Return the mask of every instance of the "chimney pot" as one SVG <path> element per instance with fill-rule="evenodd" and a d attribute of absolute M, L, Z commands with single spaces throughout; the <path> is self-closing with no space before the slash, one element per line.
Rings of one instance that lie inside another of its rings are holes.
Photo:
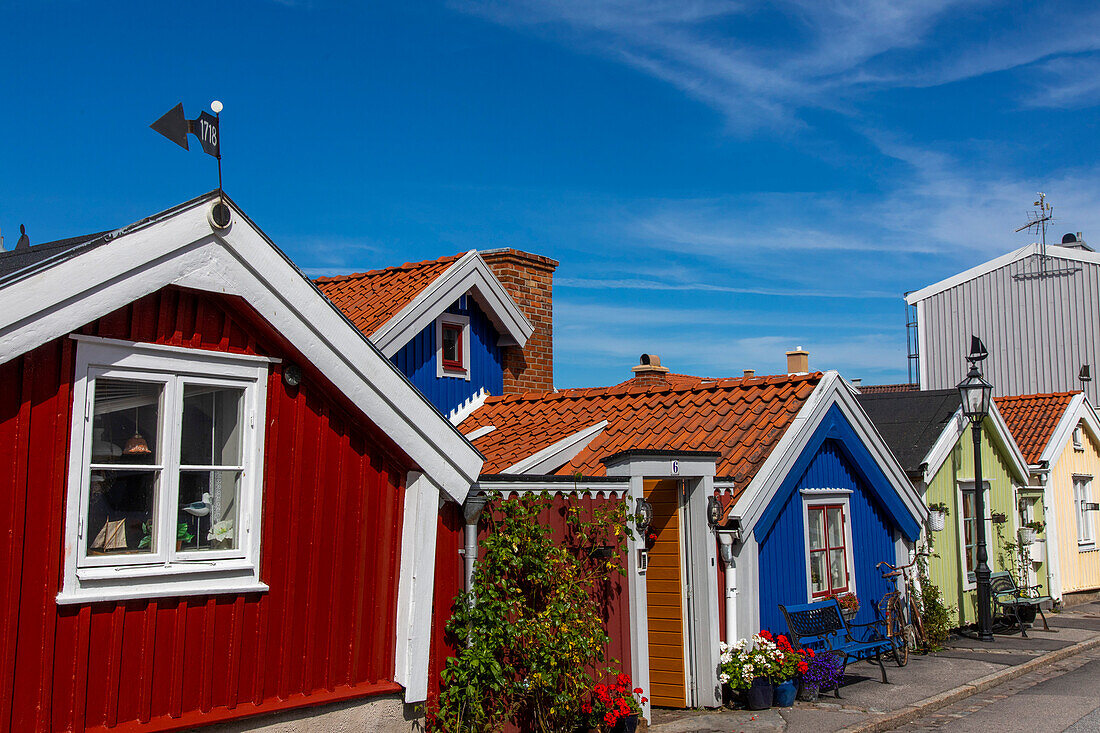
<path fill-rule="evenodd" d="M 743 375 L 744 378 L 751 378 L 755 376 L 755 370 L 753 369 L 745 369 Z"/>
<path fill-rule="evenodd" d="M 861 387 L 862 379 L 860 378 L 854 378 L 850 380 L 852 385 L 857 388 Z"/>
<path fill-rule="evenodd" d="M 787 362 L 787 370 L 788 374 L 805 374 L 809 372 L 808 363 L 809 352 L 803 350 L 801 346 L 797 346 L 795 350 L 786 352 Z"/>
<path fill-rule="evenodd" d="M 643 386 L 661 386 L 669 384 L 666 375 L 670 369 L 661 366 L 660 357 L 654 354 L 642 354 L 639 360 L 639 365 L 632 367 L 634 375 L 632 379 L 635 384 Z"/>

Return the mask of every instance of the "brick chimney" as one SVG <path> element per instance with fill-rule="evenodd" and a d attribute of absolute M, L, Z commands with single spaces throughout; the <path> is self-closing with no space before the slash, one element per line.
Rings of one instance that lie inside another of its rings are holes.
<path fill-rule="evenodd" d="M 482 251 L 479 253 L 526 317 L 534 325 L 534 331 L 524 347 L 508 346 L 502 348 L 504 375 L 503 391 L 506 395 L 528 391 L 553 391 L 553 345 L 552 290 L 553 274 L 559 263 L 550 258 L 509 248 Z"/>
<path fill-rule="evenodd" d="M 659 356 L 650 354 L 642 354 L 639 360 L 639 365 L 632 367 L 633 377 L 633 384 L 641 386 L 664 386 L 669 384 L 667 376 L 669 369 L 661 365 Z"/>
<path fill-rule="evenodd" d="M 755 377 L 755 369 L 744 369 L 743 374 L 743 378 L 751 378 Z"/>
<path fill-rule="evenodd" d="M 797 346 L 795 350 L 786 352 L 787 362 L 787 370 L 788 374 L 807 374 L 809 370 L 808 367 L 808 360 L 809 352 L 803 350 L 801 346 Z"/>

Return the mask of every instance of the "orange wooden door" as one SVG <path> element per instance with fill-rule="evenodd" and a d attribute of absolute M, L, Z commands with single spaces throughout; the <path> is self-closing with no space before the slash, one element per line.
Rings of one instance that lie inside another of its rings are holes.
<path fill-rule="evenodd" d="M 652 505 L 654 514 L 650 531 L 658 536 L 649 552 L 646 584 L 647 588 L 648 630 L 650 681 L 650 700 L 653 705 L 682 708 L 687 706 L 684 661 L 684 623 L 680 537 L 679 482 L 675 480 L 648 480 L 644 485 L 646 500 Z"/>

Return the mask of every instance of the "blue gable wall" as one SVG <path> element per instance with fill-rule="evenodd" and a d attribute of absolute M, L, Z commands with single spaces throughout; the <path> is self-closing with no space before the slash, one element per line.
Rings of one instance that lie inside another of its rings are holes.
<path fill-rule="evenodd" d="M 453 377 L 437 377 L 435 323 L 430 324 L 390 359 L 428 399 L 445 415 L 483 388 L 493 395 L 500 395 L 503 391 L 503 375 L 501 351 L 498 345 L 499 334 L 474 299 L 465 296 L 447 309 L 447 313 L 468 316 L 470 321 L 471 342 L 470 346 L 471 380 Z"/>
<path fill-rule="evenodd" d="M 850 427 L 838 412 L 848 431 L 836 430 L 836 425 L 826 419 L 819 428 L 822 440 L 812 440 L 796 465 L 803 472 L 788 477 L 765 512 L 766 516 L 774 517 L 756 538 L 759 545 L 759 591 L 761 626 L 785 634 L 787 626 L 777 605 L 809 602 L 804 526 L 801 489 L 840 488 L 852 490 L 849 496 L 856 592 L 861 606 L 856 622 L 863 623 L 875 620 L 874 606 L 890 586 L 874 567 L 881 560 L 893 562 L 895 558 L 894 537 L 899 528 L 894 514 L 880 497 L 893 490 L 889 487 L 871 487 L 864 471 L 857 467 L 860 446 L 851 445 Z"/>

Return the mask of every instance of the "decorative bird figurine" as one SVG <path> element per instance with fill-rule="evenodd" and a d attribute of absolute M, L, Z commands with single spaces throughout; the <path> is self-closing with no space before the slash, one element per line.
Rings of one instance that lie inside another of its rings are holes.
<path fill-rule="evenodd" d="M 204 492 L 200 501 L 190 503 L 182 507 L 183 511 L 197 517 L 201 517 L 209 515 L 211 511 L 211 496 L 209 492 Z"/>

